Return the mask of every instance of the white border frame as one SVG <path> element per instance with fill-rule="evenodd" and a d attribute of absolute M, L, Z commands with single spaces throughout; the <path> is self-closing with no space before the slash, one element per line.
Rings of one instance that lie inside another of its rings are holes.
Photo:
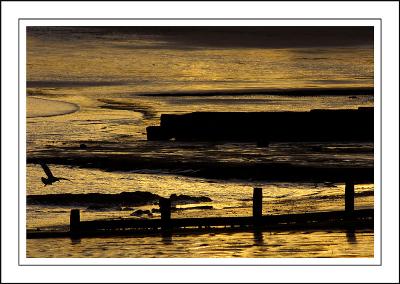
<path fill-rule="evenodd" d="M 399 68 L 399 1 L 293 2 L 159 2 L 54 2 L 16 2 L 2 1 L 2 112 L 2 166 L 2 181 L 1 204 L 2 216 L 1 279 L 3 283 L 20 282 L 38 283 L 51 282 L 97 282 L 101 283 L 124 282 L 173 282 L 177 283 L 198 282 L 324 282 L 342 282 L 399 283 L 399 175 Z M 57 19 L 70 17 L 81 18 L 164 18 L 168 17 L 185 18 L 215 17 L 232 18 L 307 18 L 320 19 L 337 18 L 382 19 L 382 73 L 384 77 L 382 84 L 383 97 L 382 112 L 382 180 L 385 193 L 382 197 L 382 256 L 382 266 L 336 266 L 210 267 L 126 267 L 104 266 L 100 267 L 52 266 L 20 266 L 18 248 L 18 189 L 15 181 L 19 179 L 18 152 L 18 60 L 18 18 L 50 18 Z"/>

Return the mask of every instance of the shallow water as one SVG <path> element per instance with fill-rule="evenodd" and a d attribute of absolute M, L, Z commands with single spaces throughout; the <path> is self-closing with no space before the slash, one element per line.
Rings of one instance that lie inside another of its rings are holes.
<path fill-rule="evenodd" d="M 106 172 L 94 169 L 81 169 L 73 167 L 57 166 L 52 167 L 54 175 L 63 172 L 63 175 L 71 179 L 71 181 L 62 181 L 55 185 L 44 187 L 40 180 L 43 171 L 39 165 L 28 165 L 27 194 L 88 193 L 114 193 L 140 191 L 147 191 L 167 198 L 172 194 L 187 194 L 193 196 L 209 196 L 213 201 L 186 205 L 178 205 L 177 208 L 181 208 L 205 205 L 212 206 L 212 209 L 198 209 L 179 211 L 172 213 L 172 218 L 193 217 L 226 216 L 251 216 L 253 187 L 263 187 L 263 214 L 282 214 L 337 210 L 344 210 L 344 184 L 327 185 L 320 183 L 309 183 L 257 182 L 237 180 L 213 180 L 158 173 L 148 174 L 129 172 Z M 28 204 L 27 211 L 27 229 L 45 228 L 51 226 L 68 226 L 70 209 L 77 208 L 82 210 L 81 220 L 90 220 L 106 218 L 129 218 L 131 213 L 138 209 L 158 209 L 158 205 L 148 205 L 132 207 L 128 210 L 121 210 L 124 208 L 114 208 L 99 210 L 89 210 L 87 205 L 85 206 L 78 203 L 73 206 L 35 205 Z M 373 204 L 374 196 L 374 184 L 361 184 L 355 186 L 355 205 L 356 209 L 370 208 Z M 155 213 L 153 218 L 160 218 L 159 214 Z"/>
<path fill-rule="evenodd" d="M 373 48 L 367 46 L 325 47 L 303 48 L 289 47 L 284 48 L 230 47 L 183 46 L 172 39 L 161 34 L 153 35 L 138 34 L 132 26 L 132 32 L 105 31 L 100 29 L 88 31 L 84 29 L 68 27 L 56 27 L 45 30 L 30 29 L 27 40 L 28 50 L 27 54 L 28 82 L 33 82 L 27 86 L 44 86 L 50 88 L 65 88 L 74 89 L 90 86 L 83 92 L 95 95 L 112 93 L 116 94 L 194 90 L 257 88 L 285 88 L 373 86 Z"/>
<path fill-rule="evenodd" d="M 301 231 L 299 232 L 270 232 L 209 234 L 189 235 L 175 235 L 170 238 L 153 237 L 95 238 L 90 238 L 78 240 L 64 239 L 56 239 L 48 240 L 32 239 L 27 241 L 27 257 L 47 257 L 68 258 L 72 257 L 95 258 L 217 258 L 298 258 L 363 257 L 374 257 L 373 244 L 374 236 L 372 231 L 329 231 L 325 232 L 315 231 Z M 134 261 L 129 263 L 134 264 L 139 263 Z"/>
<path fill-rule="evenodd" d="M 146 126 L 158 125 L 161 113 L 184 113 L 196 111 L 307 111 L 313 109 L 348 109 L 374 105 L 373 94 L 326 95 L 300 96 L 261 94 L 259 90 L 279 89 L 336 88 L 373 87 L 373 49 L 367 46 L 288 48 L 225 47 L 179 48 L 165 38 L 130 33 L 106 32 L 95 29 L 91 32 L 66 27 L 28 31 L 27 43 L 27 157 L 70 157 L 123 156 L 133 160 L 150 159 L 171 160 L 189 163 L 193 161 L 235 163 L 284 162 L 298 165 L 344 167 L 373 167 L 373 143 L 273 143 L 267 148 L 259 148 L 251 143 L 202 143 L 146 142 Z M 344 184 L 339 184 L 329 187 L 322 183 L 290 183 L 233 179 L 229 180 L 214 180 L 198 177 L 183 176 L 183 169 L 163 170 L 154 167 L 124 172 L 106 172 L 95 165 L 90 169 L 50 164 L 54 175 L 72 179 L 44 187 L 40 179 L 44 174 L 39 165 L 27 164 L 26 194 L 81 193 L 117 193 L 136 190 L 147 191 L 167 197 L 172 194 L 186 194 L 194 196 L 209 196 L 213 202 L 197 204 L 214 206 L 207 210 L 186 210 L 173 213 L 173 217 L 224 216 L 246 216 L 251 214 L 252 187 L 263 187 L 263 202 L 264 214 L 338 210 L 343 208 Z M 79 242 L 63 239 L 27 241 L 27 257 L 373 257 L 373 232 L 365 231 L 350 234 L 340 231 L 329 232 L 296 232 L 262 233 L 256 236 L 250 233 L 182 236 L 174 236 L 171 241 L 155 237 L 139 238 L 83 239 Z M 69 213 L 71 206 L 27 205 L 27 229 L 65 227 L 69 221 Z M 81 209 L 84 220 L 114 217 L 129 217 L 133 210 L 123 211 L 118 210 L 96 211 L 77 204 L 73 207 Z M 372 208 L 374 203 L 374 184 L 356 185 L 356 208 Z M 188 95 L 188 92 L 223 90 L 216 96 Z M 173 92 L 185 93 L 185 96 L 161 96 Z M 238 90 L 246 90 L 246 94 L 232 94 Z M 145 205 L 141 209 L 151 209 L 156 205 Z"/>

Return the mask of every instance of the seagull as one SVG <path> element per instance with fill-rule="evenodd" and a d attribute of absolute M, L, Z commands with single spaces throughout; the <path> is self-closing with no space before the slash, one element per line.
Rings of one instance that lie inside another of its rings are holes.
<path fill-rule="evenodd" d="M 47 176 L 47 178 L 43 177 L 41 177 L 42 183 L 43 181 L 44 186 L 53 184 L 54 182 L 62 180 L 65 180 L 72 181 L 66 178 L 58 177 L 56 177 L 54 176 L 48 166 L 44 163 L 40 163 L 40 164 Z"/>

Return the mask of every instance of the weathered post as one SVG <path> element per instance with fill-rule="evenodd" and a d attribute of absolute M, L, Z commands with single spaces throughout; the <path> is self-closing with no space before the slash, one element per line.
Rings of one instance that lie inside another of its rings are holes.
<path fill-rule="evenodd" d="M 70 233 L 74 235 L 79 234 L 80 230 L 80 210 L 78 209 L 71 209 L 70 214 Z"/>
<path fill-rule="evenodd" d="M 259 225 L 262 215 L 262 188 L 254 188 L 253 191 L 253 217 L 255 225 Z"/>
<path fill-rule="evenodd" d="M 345 212 L 350 214 L 353 213 L 354 209 L 354 199 L 355 195 L 354 190 L 354 182 L 350 180 L 347 180 L 345 186 Z"/>
<path fill-rule="evenodd" d="M 168 198 L 160 198 L 159 202 L 161 217 L 161 228 L 163 232 L 167 232 L 170 231 L 171 227 L 171 200 Z"/>

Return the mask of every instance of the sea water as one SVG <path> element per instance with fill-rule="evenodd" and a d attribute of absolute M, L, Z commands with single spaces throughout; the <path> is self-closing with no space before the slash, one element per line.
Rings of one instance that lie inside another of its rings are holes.
<path fill-rule="evenodd" d="M 312 109 L 353 109 L 363 106 L 373 106 L 374 95 L 327 95 L 299 96 L 266 94 L 264 90 L 275 90 L 373 87 L 373 48 L 366 46 L 343 47 L 285 48 L 242 48 L 188 47 L 182 48 L 169 44 L 163 38 L 132 33 L 105 32 L 100 29 L 89 30 L 65 27 L 27 30 L 27 157 L 41 158 L 63 156 L 129 155 L 132 159 L 156 158 L 189 161 L 256 163 L 261 162 L 289 162 L 298 165 L 319 165 L 373 167 L 373 143 L 273 143 L 267 148 L 258 148 L 252 143 L 206 143 L 146 142 L 146 126 L 158 125 L 161 113 L 186 113 L 196 111 L 306 111 Z M 72 179 L 44 187 L 39 178 L 45 175 L 39 165 L 27 163 L 26 194 L 81 193 L 118 193 L 128 191 L 147 191 L 166 197 L 174 193 L 210 197 L 213 201 L 195 205 L 210 205 L 213 209 L 197 209 L 177 211 L 172 217 L 233 216 L 251 216 L 252 187 L 263 187 L 263 214 L 273 214 L 341 210 L 344 205 L 344 184 L 274 182 L 259 180 L 216 180 L 185 175 L 155 168 L 126 171 L 106 171 L 100 168 L 85 168 L 53 164 L 49 165 L 55 175 Z M 277 233 L 265 232 L 258 236 L 248 233 L 184 236 L 175 236 L 166 244 L 162 237 L 86 239 L 76 242 L 68 240 L 27 240 L 27 257 L 373 257 L 373 231 L 350 232 L 340 231 L 283 232 Z M 33 205 L 27 204 L 27 229 L 67 228 L 71 206 Z M 112 210 L 91 210 L 76 203 L 75 208 L 81 209 L 83 220 L 117 217 L 128 217 L 136 209 L 154 209 L 155 204 L 134 208 L 130 211 Z M 356 208 L 373 208 L 374 184 L 356 184 Z M 218 95 L 210 96 L 198 93 L 218 91 Z M 168 93 L 179 94 L 174 96 L 164 96 Z"/>

